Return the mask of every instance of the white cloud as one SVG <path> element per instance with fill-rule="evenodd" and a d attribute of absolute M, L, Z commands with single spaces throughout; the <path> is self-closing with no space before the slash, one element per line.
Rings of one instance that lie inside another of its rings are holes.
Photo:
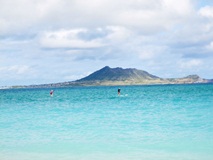
<path fill-rule="evenodd" d="M 76 80 L 80 79 L 86 76 L 87 76 L 93 72 L 86 72 L 88 73 L 80 74 L 75 74 L 77 75 L 73 74 L 69 76 L 65 76 L 64 79 L 65 80 L 69 81 Z"/>
<path fill-rule="evenodd" d="M 83 38 L 79 37 L 79 34 L 84 33 L 88 31 L 87 29 L 74 29 L 70 30 L 63 30 L 52 32 L 46 32 L 41 36 L 40 41 L 42 47 L 51 48 L 78 48 L 82 49 L 89 48 L 95 48 L 104 46 L 105 44 L 101 42 L 102 41 L 98 38 L 93 39 L 89 40 L 81 39 Z"/>
<path fill-rule="evenodd" d="M 124 27 L 120 26 L 107 26 L 106 28 L 102 28 L 108 31 L 108 33 L 106 37 L 106 39 L 110 41 L 110 42 L 117 43 L 123 42 L 127 40 L 132 34 L 132 31 L 131 31 Z"/>
<path fill-rule="evenodd" d="M 45 25 L 44 27 L 48 27 L 45 21 L 49 18 L 51 13 L 53 13 L 58 7 L 59 2 L 60 4 L 60 0 L 39 0 L 35 1 L 23 0 L 9 0 L 5 1 L 1 1 L 0 4 L 0 24 L 4 23 L 3 27 L 0 27 L 0 34 L 9 34 L 13 33 L 26 32 L 26 28 L 28 33 L 30 28 L 31 31 L 34 27 L 38 29 L 42 29 L 45 22 Z"/>
<path fill-rule="evenodd" d="M 213 7 L 205 1 L 205 6 L 195 6 L 196 2 L 192 0 L 133 0 L 129 1 L 117 0 L 94 0 L 90 1 L 80 0 L 74 0 L 70 1 L 66 0 L 6 0 L 0 2 L 0 61 L 2 66 L 0 69 L 0 76 L 13 77 L 34 74 L 38 81 L 42 79 L 47 82 L 52 79 L 56 82 L 62 77 L 68 78 L 75 78 L 89 71 L 93 71 L 105 65 L 113 66 L 146 68 L 152 71 L 156 71 L 156 75 L 166 74 L 175 76 L 177 73 L 176 69 L 187 69 L 188 73 L 194 72 L 194 67 L 203 67 L 203 75 L 209 75 L 212 70 L 209 66 L 212 64 L 213 37 Z M 66 73 L 60 73 L 66 67 Z M 40 71 L 35 74 L 33 69 Z M 76 71 L 76 68 L 82 69 Z M 28 66 L 35 66 L 33 68 Z M 50 65 L 54 63 L 54 66 Z"/>
<path fill-rule="evenodd" d="M 168 28 L 168 27 L 177 23 L 177 19 L 179 21 L 190 14 L 192 10 L 190 0 L 179 0 L 178 2 L 169 0 L 139 0 L 126 1 L 118 0 L 117 1 L 111 0 L 101 0 L 103 1 L 95 0 L 90 1 L 78 0 L 73 1 L 59 0 L 40 0 L 36 1 L 20 0 L 10 0 L 1 2 L 0 9 L 0 23 L 6 26 L 0 29 L 0 33 L 4 32 L 13 32 L 24 31 L 24 29 L 33 29 L 40 30 L 46 28 L 50 28 L 59 29 L 64 27 L 64 26 L 72 28 L 75 27 L 87 27 L 110 26 L 108 25 L 117 26 L 121 26 L 132 27 L 138 30 L 150 32 Z"/>
<path fill-rule="evenodd" d="M 12 74 L 12 75 L 16 74 L 20 75 L 25 74 L 29 72 L 31 72 L 31 68 L 29 66 L 23 65 L 11 65 L 13 66 L 1 67 L 0 68 L 0 72 L 3 73 Z"/>
<path fill-rule="evenodd" d="M 42 47 L 47 48 L 55 48 L 76 49 L 85 49 L 98 48 L 108 46 L 113 46 L 120 45 L 127 42 L 129 38 L 133 36 L 131 31 L 124 27 L 118 26 L 107 26 L 105 27 L 100 27 L 92 29 L 86 28 L 78 28 L 66 30 L 65 29 L 56 31 L 47 31 L 41 34 L 39 38 L 40 43 Z M 79 52 L 74 52 L 77 53 L 81 53 Z"/>
<path fill-rule="evenodd" d="M 162 0 L 163 5 L 164 9 L 165 13 L 166 12 L 180 16 L 183 16 L 190 15 L 193 10 L 193 8 L 190 0 L 180 0 L 176 1 L 168 0 Z"/>
<path fill-rule="evenodd" d="M 182 60 L 178 62 L 178 63 L 180 67 L 180 68 L 185 69 L 187 69 L 201 66 L 203 63 L 201 60 L 197 59 L 192 59 L 188 60 Z"/>
<path fill-rule="evenodd" d="M 206 49 L 211 50 L 209 51 L 213 51 L 213 41 L 209 43 L 206 47 Z"/>
<path fill-rule="evenodd" d="M 140 55 L 139 53 L 139 58 L 143 60 L 145 60 L 152 59 L 155 54 L 154 52 L 150 51 L 141 51 Z"/>
<path fill-rule="evenodd" d="M 213 18 L 213 6 L 206 6 L 204 7 L 199 10 L 199 14 L 205 17 Z"/>
<path fill-rule="evenodd" d="M 150 45 L 147 45 L 140 47 L 137 52 L 138 52 L 139 56 L 140 59 L 145 60 L 159 59 L 159 55 L 161 57 L 165 57 L 164 52 L 167 49 L 163 46 L 158 46 Z"/>

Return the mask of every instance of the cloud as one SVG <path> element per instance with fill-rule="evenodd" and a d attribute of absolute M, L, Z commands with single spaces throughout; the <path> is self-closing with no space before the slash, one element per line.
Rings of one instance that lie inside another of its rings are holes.
<path fill-rule="evenodd" d="M 203 63 L 201 60 L 197 59 L 193 59 L 189 60 L 183 60 L 178 62 L 178 63 L 180 67 L 180 68 L 185 69 L 193 68 L 201 66 Z"/>
<path fill-rule="evenodd" d="M 108 49 L 123 47 L 124 46 L 119 46 L 121 45 L 128 42 L 129 41 L 128 39 L 132 37 L 132 31 L 131 31 L 124 27 L 118 26 L 107 26 L 105 27 L 98 27 L 93 29 L 85 28 L 78 28 L 66 30 L 65 29 L 54 31 L 47 31 L 43 33 L 41 33 L 38 39 L 40 44 L 42 48 L 47 49 L 47 48 L 52 49 L 62 49 L 69 50 L 64 53 L 67 54 L 71 54 L 76 53 L 74 54 L 89 53 L 91 49 L 94 53 L 98 51 L 94 51 L 94 48 L 95 49 L 102 52 L 102 53 L 106 53 Z M 76 51 L 78 50 L 82 50 L 82 52 Z M 105 51 L 102 50 L 104 49 Z"/>
<path fill-rule="evenodd" d="M 211 51 L 212 53 L 213 49 L 213 41 L 209 43 L 206 47 L 206 49 Z"/>
<path fill-rule="evenodd" d="M 73 74 L 69 76 L 69 75 L 64 76 L 64 79 L 68 81 L 77 80 L 87 76 L 93 72 L 86 72 L 88 73 L 80 74 L 75 74 L 77 75 Z"/>
<path fill-rule="evenodd" d="M 83 34 L 87 34 L 85 33 L 89 31 L 86 29 L 73 29 L 69 30 L 61 30 L 53 32 L 46 32 L 41 35 L 40 39 L 40 43 L 42 47 L 47 48 L 70 48 L 77 49 L 96 48 L 104 46 L 105 44 L 101 42 L 100 38 L 95 37 L 91 37 L 91 39 L 82 39 L 85 38 L 79 35 Z"/>
<path fill-rule="evenodd" d="M 45 25 L 44 27 L 48 26 L 47 25 L 45 21 L 50 17 L 51 12 L 53 12 L 59 7 L 57 6 L 60 2 L 60 0 L 44 0 L 46 1 L 40 0 L 35 1 L 21 0 L 8 0 L 6 1 L 1 1 L 0 4 L 0 21 L 1 25 L 3 22 L 3 27 L 0 27 L 0 36 L 2 33 L 2 35 L 14 33 L 25 32 L 30 32 L 35 29 L 37 30 L 43 28 L 41 24 Z"/>
<path fill-rule="evenodd" d="M 4 66 L 0 67 L 1 83 L 5 83 L 5 85 L 11 84 L 16 85 L 25 84 L 29 84 L 30 81 L 32 84 L 33 79 L 36 79 L 38 75 L 37 76 L 37 72 L 31 67 L 27 65 L 11 65 L 9 66 Z"/>
<path fill-rule="evenodd" d="M 200 68 L 198 72 L 208 77 L 212 71 L 211 65 L 213 58 L 212 49 L 213 51 L 213 15 L 213 5 L 211 1 L 204 2 L 188 0 L 133 0 L 129 1 L 115 0 L 94 0 L 90 1 L 80 0 L 39 0 L 35 1 L 23 0 L 9 0 L 0 2 L 0 77 L 30 77 L 30 74 L 38 78 L 33 82 L 63 81 L 63 77 L 67 80 L 67 78 L 81 77 L 83 73 L 92 72 L 106 65 L 117 67 L 131 67 L 143 69 L 159 76 L 164 74 L 177 77 L 178 74 L 183 73 L 184 68 L 190 73 L 194 73 L 194 68 Z"/>
<path fill-rule="evenodd" d="M 75 28 L 83 27 L 90 28 L 108 26 L 121 26 L 132 27 L 140 31 L 152 33 L 154 31 L 164 30 L 180 21 L 189 15 L 192 11 L 190 0 L 173 1 L 165 0 L 139 0 L 125 1 L 119 0 L 115 1 L 111 0 L 101 0 L 103 1 L 95 0 L 86 2 L 83 0 L 74 1 L 58 0 L 45 0 L 47 1 L 40 0 L 36 1 L 18 0 L 13 1 L 10 0 L 1 2 L 0 11 L 0 23 L 5 27 L 1 27 L 0 32 L 1 33 L 17 32 L 27 30 L 37 31 L 49 28 L 60 29 L 64 27 Z"/>
<path fill-rule="evenodd" d="M 9 73 L 14 74 L 12 75 L 16 74 L 21 75 L 21 74 L 25 74 L 32 71 L 30 67 L 26 65 L 11 65 L 13 66 L 2 67 L 0 68 L 0 72 Z"/>
<path fill-rule="evenodd" d="M 199 14 L 202 16 L 210 18 L 213 18 L 213 6 L 204 6 L 206 7 L 202 7 L 199 11 Z"/>
<path fill-rule="evenodd" d="M 139 48 L 137 52 L 139 54 L 139 58 L 143 60 L 147 60 L 160 59 L 158 58 L 163 57 L 167 56 L 162 54 L 165 53 L 166 49 L 166 47 L 164 46 L 147 45 L 146 45 L 144 46 Z"/>

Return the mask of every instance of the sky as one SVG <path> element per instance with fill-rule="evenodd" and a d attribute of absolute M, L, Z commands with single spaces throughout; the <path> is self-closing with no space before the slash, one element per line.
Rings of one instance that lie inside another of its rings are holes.
<path fill-rule="evenodd" d="M 196 74 L 203 78 L 213 79 L 213 0 L 207 0 L 115 0 L 92 0 L 88 1 L 82 0 L 0 0 L 0 86 L 21 85 L 39 84 L 72 81 L 82 78 L 106 66 L 113 68 L 117 67 L 128 68 L 135 68 L 146 71 L 154 75 L 164 78 L 171 78 L 184 77 L 192 74 Z"/>

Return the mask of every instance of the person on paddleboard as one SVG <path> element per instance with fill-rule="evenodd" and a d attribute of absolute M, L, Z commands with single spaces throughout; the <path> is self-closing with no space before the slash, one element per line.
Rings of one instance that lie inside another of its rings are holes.
<path fill-rule="evenodd" d="M 54 91 L 52 89 L 50 92 L 50 96 L 53 96 Z"/>
<path fill-rule="evenodd" d="M 121 89 L 119 87 L 118 89 L 118 95 L 120 95 L 120 93 Z"/>

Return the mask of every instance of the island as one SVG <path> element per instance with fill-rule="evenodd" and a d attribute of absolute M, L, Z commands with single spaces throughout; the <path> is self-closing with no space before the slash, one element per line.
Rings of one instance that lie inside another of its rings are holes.
<path fill-rule="evenodd" d="M 41 88 L 62 87 L 83 86 L 113 86 L 134 85 L 142 85 L 173 84 L 186 84 L 205 83 L 213 83 L 213 79 L 206 79 L 202 78 L 197 75 L 191 75 L 181 78 L 161 78 L 157 76 L 151 74 L 146 71 L 133 68 L 130 68 L 124 69 L 120 67 L 112 68 L 108 67 L 110 66 L 106 66 L 98 70 L 87 76 L 78 80 L 74 81 L 63 82 L 46 84 L 39 84 L 23 86 L 13 86 L 9 88 Z"/>

